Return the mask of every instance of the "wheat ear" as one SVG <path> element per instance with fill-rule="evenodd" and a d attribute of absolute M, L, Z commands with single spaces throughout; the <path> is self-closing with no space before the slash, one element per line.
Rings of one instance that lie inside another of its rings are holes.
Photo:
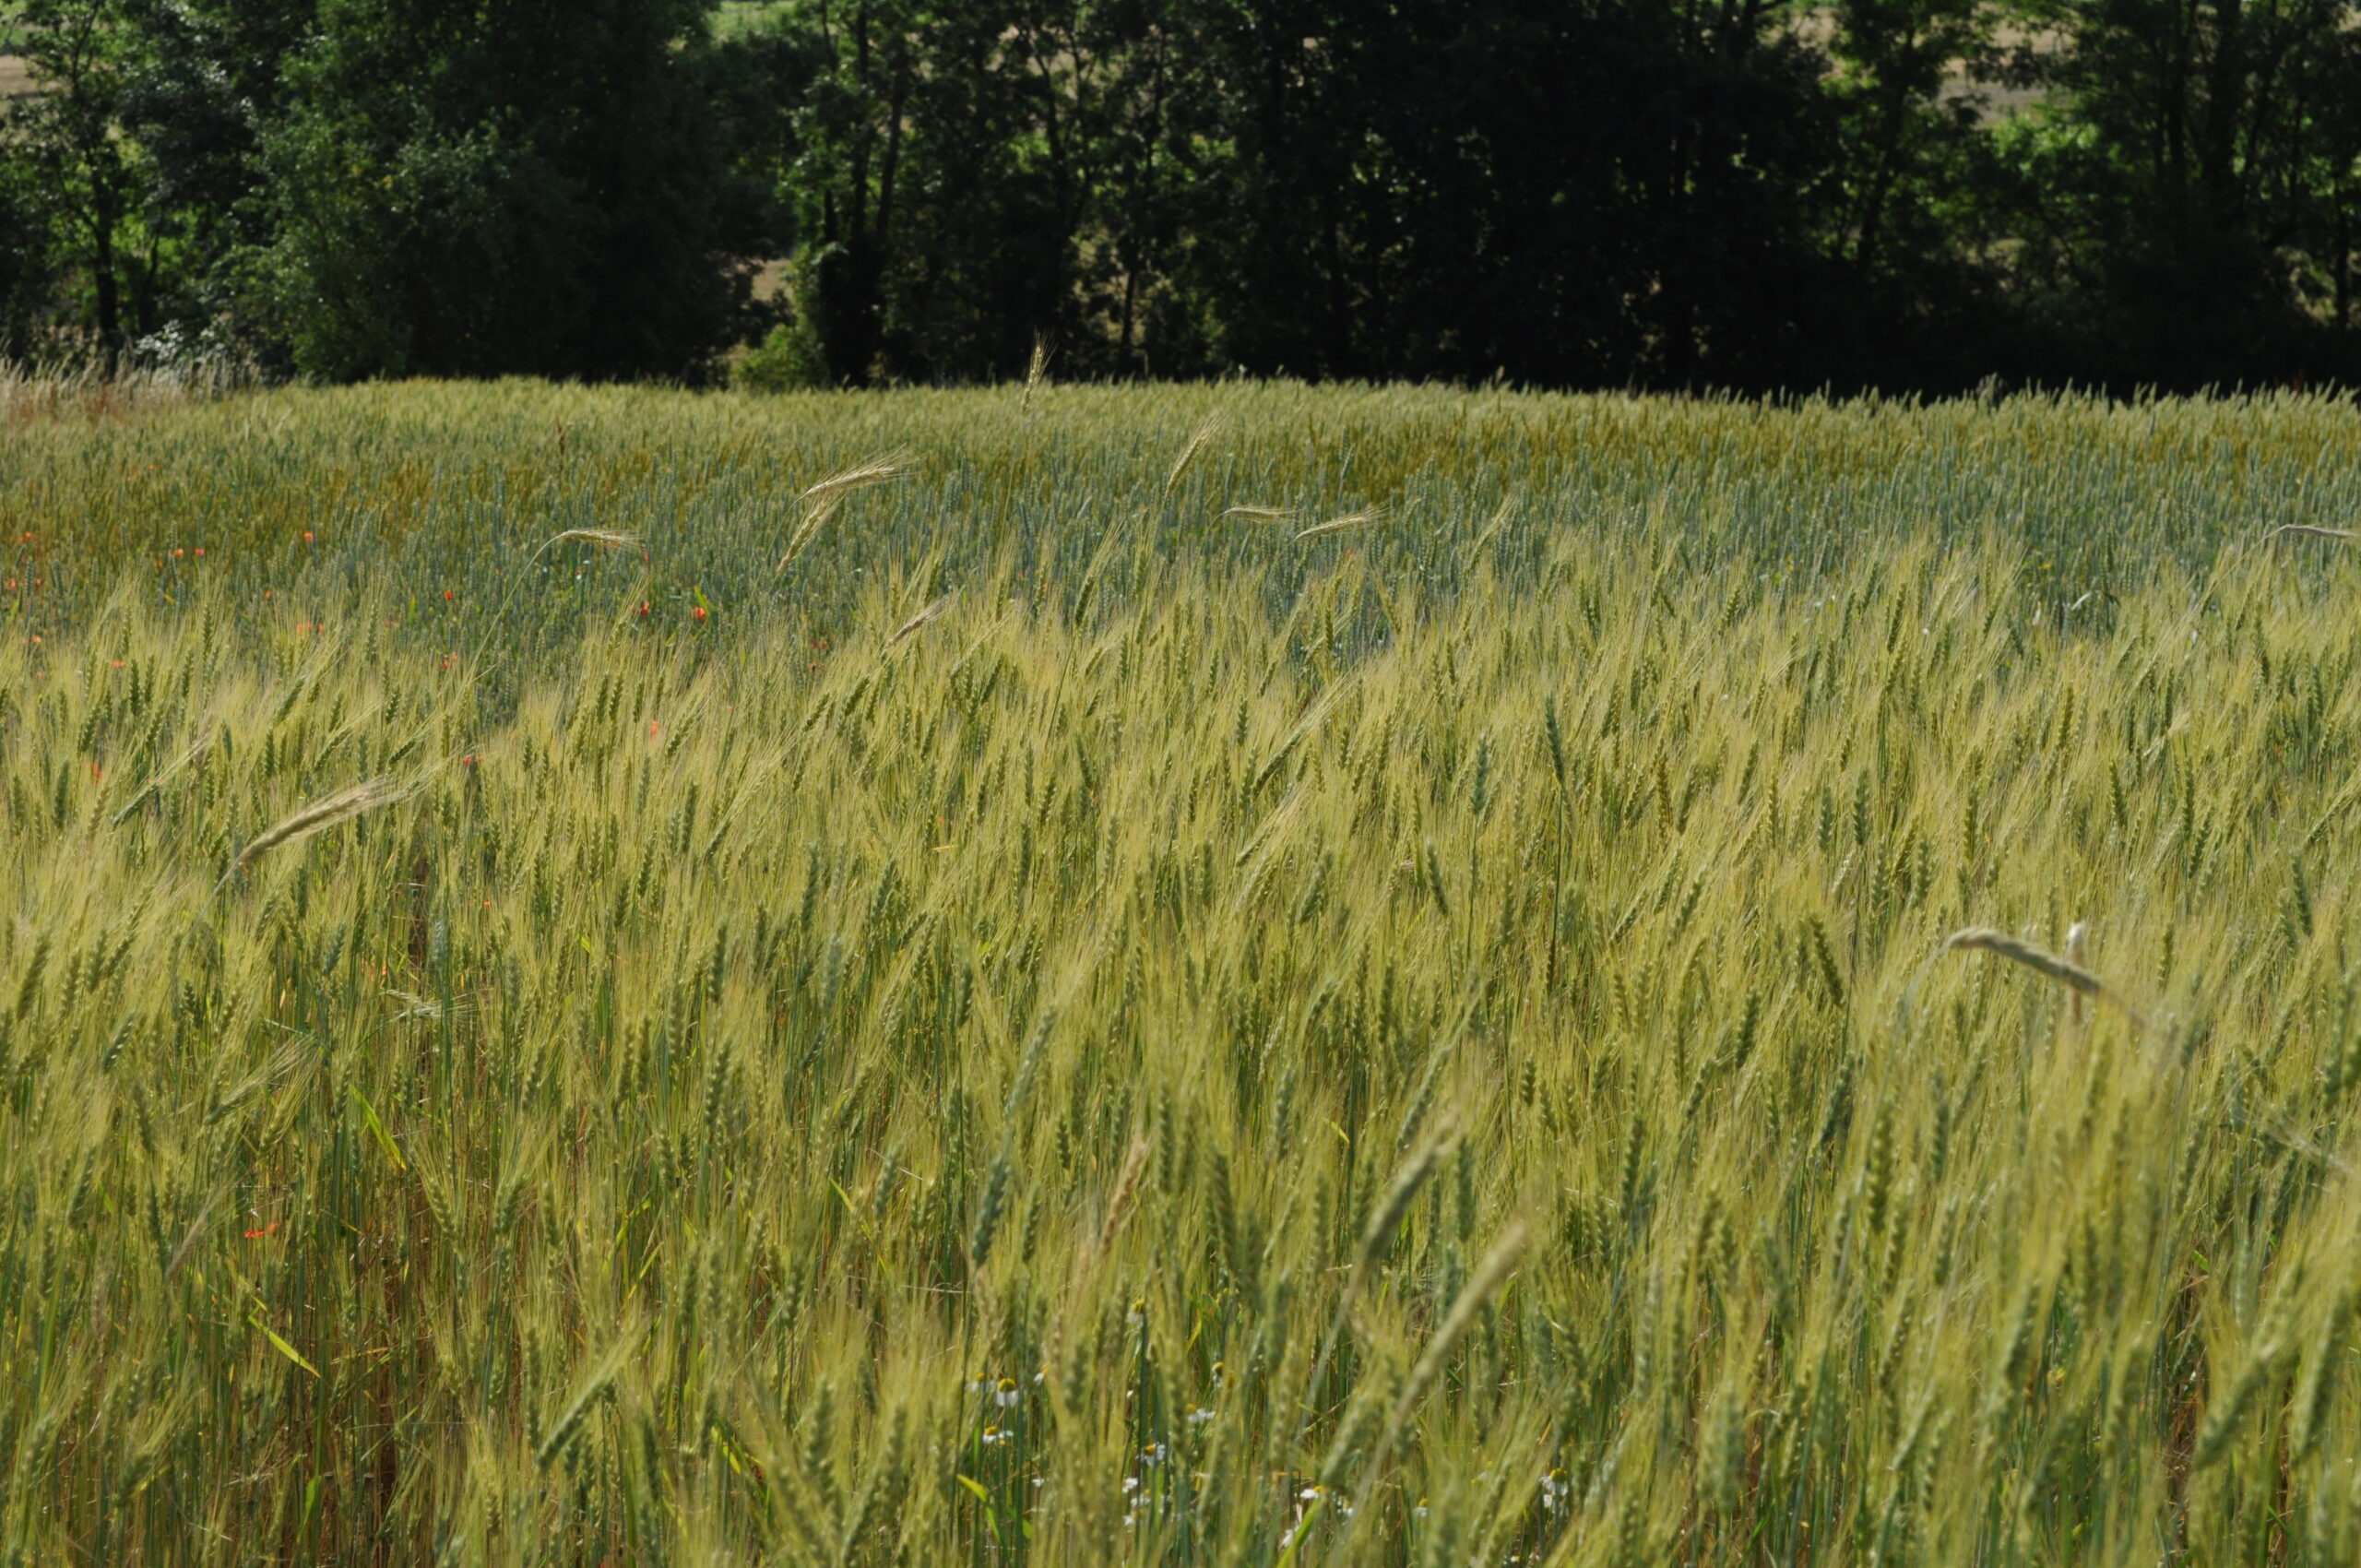
<path fill-rule="evenodd" d="M 939 617 L 952 602 L 956 593 L 946 593 L 910 617 L 889 637 L 884 647 L 890 649 Z"/>
<path fill-rule="evenodd" d="M 339 824 L 402 795 L 406 791 L 390 779 L 379 778 L 363 782 L 309 804 L 265 830 L 242 849 L 231 866 L 231 875 L 248 867 L 265 854 Z"/>
<path fill-rule="evenodd" d="M 2275 539 L 2281 535 L 2287 534 L 2339 540 L 2352 540 L 2355 536 L 2355 531 L 2314 525 L 2299 524 L 2285 524 L 2272 530 L 2267 539 Z"/>
<path fill-rule="evenodd" d="M 872 459 L 818 481 L 800 493 L 799 499 L 806 504 L 806 514 L 795 530 L 776 570 L 782 572 L 806 549 L 817 531 L 847 496 L 859 490 L 893 481 L 906 471 L 908 460 L 898 456 L 890 456 Z"/>
<path fill-rule="evenodd" d="M 1109 1200 L 1097 1245 L 1097 1253 L 1103 1257 L 1111 1248 L 1130 1214 L 1150 1151 L 1146 1138 L 1135 1138 L 1130 1147 Z"/>
<path fill-rule="evenodd" d="M 1363 527 L 1380 521 L 1384 516 L 1383 508 L 1376 507 L 1346 514 L 1300 530 L 1293 537 L 1299 541 Z"/>
<path fill-rule="evenodd" d="M 2077 964 L 1994 928 L 1971 926 L 1955 932 L 1942 944 L 1940 953 L 1973 948 L 2003 956 L 2070 988 L 2074 992 L 2108 1004 L 2124 1013 L 2136 1026 L 2145 1028 L 2144 1017 L 2097 975 Z"/>
<path fill-rule="evenodd" d="M 1172 490 L 1202 449 L 1219 430 L 1223 422 L 1218 414 L 1207 421 L 1193 433 L 1182 448 L 1169 473 L 1165 488 L 1168 493 Z"/>
<path fill-rule="evenodd" d="M 1296 509 L 1287 507 L 1243 505 L 1228 508 L 1222 515 L 1226 517 L 1234 517 L 1251 521 L 1275 523 L 1293 522 L 1299 515 Z"/>
<path fill-rule="evenodd" d="M 593 529 L 569 529 L 552 536 L 544 547 L 575 540 L 591 543 L 612 549 L 621 549 L 635 546 L 640 542 L 640 537 L 624 531 Z"/>
<path fill-rule="evenodd" d="M 1045 339 L 1038 334 L 1035 339 L 1025 379 L 1020 404 L 1021 411 L 1028 410 L 1034 393 L 1049 385 L 1048 370 L 1051 355 Z"/>
<path fill-rule="evenodd" d="M 2067 936 L 2065 960 L 2068 964 L 2079 968 L 2082 966 L 2087 929 L 2086 922 L 2076 921 L 2070 928 Z M 2070 1016 L 2072 1021 L 2078 1024 L 2083 1020 L 2082 994 L 2078 989 L 2070 999 Z"/>
<path fill-rule="evenodd" d="M 164 783 L 204 754 L 215 741 L 217 726 L 209 719 L 195 742 L 177 758 L 146 781 L 111 819 L 110 826 L 119 826 L 127 818 Z"/>

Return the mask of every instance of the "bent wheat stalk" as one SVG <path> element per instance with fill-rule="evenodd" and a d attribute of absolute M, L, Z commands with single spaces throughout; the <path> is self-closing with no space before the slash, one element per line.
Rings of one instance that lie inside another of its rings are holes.
<path fill-rule="evenodd" d="M 818 530 L 847 496 L 861 489 L 893 481 L 905 473 L 908 460 L 896 455 L 875 458 L 827 477 L 806 488 L 799 497 L 808 507 L 776 570 L 782 573 L 806 549 Z"/>
<path fill-rule="evenodd" d="M 2291 523 L 2280 526 L 2266 536 L 2267 540 L 2287 534 L 2344 541 L 2353 540 L 2356 534 L 2352 530 L 2313 525 Z"/>
<path fill-rule="evenodd" d="M 1365 1517 L 1372 1496 L 1383 1479 L 1398 1445 L 1420 1403 L 1440 1378 L 1456 1345 L 1482 1310 L 1509 1279 L 1530 1232 L 1528 1222 L 1519 1218 L 1507 1227 L 1462 1291 L 1442 1324 L 1437 1328 L 1394 1404 L 1382 1438 L 1365 1467 L 1362 1484 L 1352 1514 L 1357 1522 Z M 1333 1449 L 1322 1467 L 1322 1482 L 1333 1482 L 1347 1455 Z"/>
<path fill-rule="evenodd" d="M 1993 927 L 1969 927 L 1955 932 L 1942 944 L 1938 954 L 1967 949 L 1985 951 L 2009 959 L 2070 988 L 2073 992 L 2113 1005 L 2139 1027 L 2145 1028 L 2145 1018 L 2130 1003 L 2095 974 L 2073 962 Z"/>
<path fill-rule="evenodd" d="M 1251 521 L 1272 523 L 1292 522 L 1299 515 L 1297 509 L 1289 507 L 1250 505 L 1241 505 L 1227 508 L 1221 516 Z"/>
<path fill-rule="evenodd" d="M 1384 515 L 1383 507 L 1376 507 L 1346 514 L 1300 530 L 1294 537 L 1299 541 L 1313 539 L 1366 526 L 1381 520 Z"/>
<path fill-rule="evenodd" d="M 560 544 L 570 541 L 582 541 L 611 549 L 623 549 L 637 545 L 640 541 L 639 536 L 618 530 L 593 529 L 568 529 L 552 536 L 533 552 L 534 557 Z"/>
<path fill-rule="evenodd" d="M 1223 418 L 1217 414 L 1208 420 L 1194 432 L 1181 449 L 1169 473 L 1165 487 L 1168 493 L 1173 489 L 1203 448 L 1219 431 L 1223 423 Z"/>
<path fill-rule="evenodd" d="M 884 646 L 888 650 L 941 616 L 955 597 L 955 593 L 947 593 L 919 611 L 902 624 L 887 640 Z"/>
<path fill-rule="evenodd" d="M 267 853 L 351 819 L 371 809 L 401 797 L 409 790 L 387 778 L 367 780 L 305 806 L 262 832 L 241 850 L 223 879 L 224 883 Z"/>

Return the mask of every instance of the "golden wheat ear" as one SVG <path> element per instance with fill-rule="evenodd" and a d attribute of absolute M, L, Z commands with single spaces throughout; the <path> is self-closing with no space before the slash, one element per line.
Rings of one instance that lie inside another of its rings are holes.
<path fill-rule="evenodd" d="M 801 492 L 799 497 L 807 508 L 774 572 L 783 572 L 806 549 L 819 529 L 845 498 L 861 489 L 894 481 L 907 471 L 909 460 L 897 454 L 872 459 L 818 481 Z"/>
<path fill-rule="evenodd" d="M 893 454 L 869 460 L 818 481 L 801 493 L 800 498 L 810 503 L 833 494 L 843 493 L 897 480 L 908 469 L 908 458 L 898 454 Z"/>
<path fill-rule="evenodd" d="M 309 804 L 265 830 L 243 848 L 222 881 L 252 865 L 264 855 L 349 820 L 409 792 L 391 779 L 380 778 L 363 782 Z"/>
<path fill-rule="evenodd" d="M 1224 422 L 1221 415 L 1217 414 L 1209 419 L 1193 433 L 1180 450 L 1168 475 L 1165 489 L 1169 494 L 1205 445 L 1220 430 Z"/>
<path fill-rule="evenodd" d="M 906 621 L 888 639 L 884 647 L 891 648 L 919 630 L 940 616 L 953 601 L 956 593 L 948 593 L 936 600 Z"/>
<path fill-rule="evenodd" d="M 618 530 L 589 529 L 569 529 L 555 535 L 546 543 L 553 545 L 568 541 L 583 541 L 611 549 L 630 548 L 641 542 L 639 536 Z"/>
<path fill-rule="evenodd" d="M 2352 540 L 2355 536 L 2355 531 L 2314 525 L 2292 524 L 2281 525 L 2266 536 L 2266 540 L 2274 540 L 2282 535 L 2293 535 L 2338 540 Z"/>
<path fill-rule="evenodd" d="M 1303 529 L 1293 536 L 1299 541 L 1363 527 L 1381 520 L 1385 514 L 1382 506 L 1346 514 Z"/>
<path fill-rule="evenodd" d="M 2138 1027 L 2146 1028 L 2145 1018 L 2122 995 L 2088 968 L 1992 927 L 1970 927 L 1952 933 L 1941 945 L 1938 954 L 1968 949 L 1985 951 L 2009 959 L 2070 988 L 2075 992 L 2113 1005 Z"/>

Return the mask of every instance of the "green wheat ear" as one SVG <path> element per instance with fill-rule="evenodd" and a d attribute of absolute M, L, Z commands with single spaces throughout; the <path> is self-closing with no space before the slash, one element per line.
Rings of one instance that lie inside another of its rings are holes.
<path fill-rule="evenodd" d="M 1049 1568 L 2040 1561 L 2351 1562 L 2359 1541 L 2360 1015 L 2350 963 L 2361 877 L 2361 636 L 2338 582 L 2229 540 L 2361 497 L 2361 434 L 2319 399 L 1755 403 L 1287 386 L 1176 388 L 1066 384 L 1015 420 L 1014 387 L 753 398 L 603 386 L 387 385 L 170 398 L 9 402 L 1 468 L 0 1053 L 0 1556 L 43 1563 L 528 1558 Z M 2203 999 L 2168 1053 L 2155 994 Z M 2070 1026 L 2130 999 L 2153 1033 Z M 1292 542 L 1365 497 L 1388 515 Z"/>

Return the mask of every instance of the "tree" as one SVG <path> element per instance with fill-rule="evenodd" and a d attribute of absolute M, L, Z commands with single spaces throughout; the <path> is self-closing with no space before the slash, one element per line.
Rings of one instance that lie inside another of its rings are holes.
<path fill-rule="evenodd" d="M 14 143 L 0 140 L 0 359 L 20 361 L 35 357 L 41 349 L 40 335 L 54 309 L 56 280 L 52 258 L 50 222 L 31 165 Z"/>
<path fill-rule="evenodd" d="M 2047 307 L 2057 362 L 2086 377 L 2168 386 L 2284 378 L 2305 367 L 2332 374 L 2344 353 L 2324 338 L 2290 279 L 2321 271 L 2319 253 L 2337 250 L 2338 210 L 2352 192 L 2353 30 L 2361 9 L 2346 0 L 2044 0 L 2026 18 L 2064 43 L 2029 65 L 2056 91 L 2052 106 L 2008 138 L 2015 171 L 2015 208 L 2026 244 L 2019 272 Z"/>
<path fill-rule="evenodd" d="M 284 366 L 283 347 L 263 338 L 241 310 L 246 272 L 274 237 L 262 136 L 288 112 L 288 67 L 309 45 L 317 0 L 126 0 L 125 22 L 137 39 L 138 68 L 127 77 L 120 108 L 124 132 L 141 150 L 147 226 L 161 244 L 170 267 L 151 280 L 157 315 L 232 338 L 255 357 Z"/>
<path fill-rule="evenodd" d="M 13 101 L 6 113 L 9 134 L 37 183 L 64 255 L 88 280 L 90 325 L 106 364 L 113 367 L 125 342 L 125 300 L 126 282 L 136 298 L 153 260 L 144 266 L 136 244 L 145 176 L 139 147 L 122 136 L 121 113 L 127 80 L 136 67 L 136 36 L 125 0 L 21 0 L 18 41 L 38 90 Z"/>
<path fill-rule="evenodd" d="M 533 374 L 589 378 L 698 375 L 732 329 L 735 235 L 706 103 L 709 0 L 326 0 L 307 54 L 289 68 L 289 112 L 262 134 L 273 232 L 259 304 L 305 370 L 326 375 Z"/>

